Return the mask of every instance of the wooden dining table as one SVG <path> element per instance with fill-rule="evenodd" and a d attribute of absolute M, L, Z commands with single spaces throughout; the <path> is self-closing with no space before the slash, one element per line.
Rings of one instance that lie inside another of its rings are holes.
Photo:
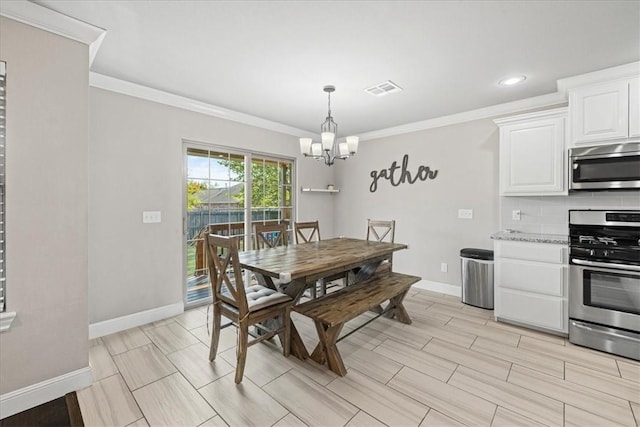
<path fill-rule="evenodd" d="M 372 276 L 379 264 L 390 256 L 393 252 L 407 248 L 406 244 L 371 241 L 359 239 L 341 237 L 314 242 L 241 252 L 239 256 L 240 265 L 245 269 L 252 271 L 260 284 L 287 294 L 297 303 L 307 287 L 314 286 L 317 280 L 343 272 L 355 271 L 353 283 L 365 280 Z M 291 354 L 301 359 L 306 359 L 309 355 L 300 336 L 292 321 L 291 328 Z"/>

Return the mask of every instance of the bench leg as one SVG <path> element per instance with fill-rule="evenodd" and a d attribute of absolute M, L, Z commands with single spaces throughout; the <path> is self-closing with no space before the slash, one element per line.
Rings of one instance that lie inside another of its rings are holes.
<path fill-rule="evenodd" d="M 379 314 L 383 313 L 384 309 L 382 306 L 383 305 L 378 305 L 368 310 L 374 313 Z"/>
<path fill-rule="evenodd" d="M 406 324 L 411 324 L 412 322 L 410 317 L 403 304 L 403 301 L 410 288 L 401 293 L 395 296 L 390 299 L 390 303 L 393 308 L 389 312 L 391 318 L 395 317 L 399 321 Z"/>
<path fill-rule="evenodd" d="M 326 326 L 319 321 L 315 321 L 316 328 L 318 333 L 319 341 L 311 356 L 312 359 L 318 363 L 323 364 L 326 362 L 330 370 L 341 376 L 345 376 L 347 372 L 337 347 L 337 340 L 344 324 L 340 324 L 332 327 Z"/>

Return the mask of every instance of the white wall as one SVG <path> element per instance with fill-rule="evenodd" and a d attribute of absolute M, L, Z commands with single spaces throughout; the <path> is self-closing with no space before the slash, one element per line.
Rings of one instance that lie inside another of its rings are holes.
<path fill-rule="evenodd" d="M 182 302 L 184 289 L 182 217 L 183 209 L 183 158 L 182 143 L 184 139 L 291 157 L 298 157 L 299 145 L 295 137 L 201 114 L 101 89 L 90 88 L 89 205 L 89 317 L 92 324 Z M 297 186 L 298 219 L 303 220 L 319 219 L 324 237 L 333 235 L 333 210 L 325 195 L 299 193 L 299 187 L 323 187 L 333 180 L 333 170 L 311 159 L 300 159 L 297 163 Z M 144 210 L 162 211 L 161 224 L 142 224 L 141 215 Z"/>
<path fill-rule="evenodd" d="M 398 253 L 394 258 L 394 270 L 421 276 L 425 280 L 460 286 L 459 250 L 466 247 L 492 248 L 490 235 L 498 230 L 498 150 L 499 136 L 497 126 L 489 119 L 485 119 L 381 139 L 361 142 L 357 156 L 337 166 L 336 184 L 342 189 L 337 196 L 334 214 L 336 231 L 340 235 L 365 238 L 367 219 L 396 219 L 396 241 L 409 244 L 409 249 Z M 420 164 L 439 171 L 436 179 L 392 186 L 387 180 L 379 180 L 377 192 L 370 192 L 371 171 L 389 168 L 393 160 L 401 164 L 404 153 L 409 155 L 409 171 L 415 176 Z M 473 210 L 473 219 L 457 219 L 460 208 Z M 442 262 L 448 263 L 448 273 L 441 273 L 440 267 Z"/>
<path fill-rule="evenodd" d="M 7 62 L 7 232 L 7 310 L 18 312 L 10 330 L 0 334 L 0 394 L 4 394 L 88 367 L 87 270 L 87 245 L 88 169 L 87 165 L 88 127 L 88 46 L 3 17 L 0 21 L 0 60 Z"/>

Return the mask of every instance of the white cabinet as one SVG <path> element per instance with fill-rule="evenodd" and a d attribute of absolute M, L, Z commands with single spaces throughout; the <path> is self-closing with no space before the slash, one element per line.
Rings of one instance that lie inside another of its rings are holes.
<path fill-rule="evenodd" d="M 567 275 L 567 245 L 527 242 L 495 241 L 495 316 L 497 320 L 509 321 L 557 333 L 566 334 L 568 330 Z"/>
<path fill-rule="evenodd" d="M 565 171 L 566 158 L 565 151 L 565 125 L 567 114 L 567 108 L 556 109 L 498 119 L 494 121 L 500 128 L 500 194 L 505 196 L 534 195 L 566 195 L 567 191 Z"/>
<path fill-rule="evenodd" d="M 639 109 L 640 98 L 638 94 L 640 77 L 635 77 L 577 87 L 569 90 L 569 106 L 571 135 L 570 139 L 572 147 L 603 144 L 619 141 L 623 141 L 631 137 L 640 136 L 639 123 L 640 118 Z"/>

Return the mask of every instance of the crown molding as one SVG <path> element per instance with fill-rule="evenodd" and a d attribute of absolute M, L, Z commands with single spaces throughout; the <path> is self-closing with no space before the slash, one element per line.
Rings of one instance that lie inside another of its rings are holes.
<path fill-rule="evenodd" d="M 91 65 L 106 34 L 106 30 L 57 12 L 26 0 L 0 1 L 0 15 L 67 38 L 80 42 L 89 46 L 89 66 Z"/>
<path fill-rule="evenodd" d="M 415 132 L 472 121 L 544 108 L 565 106 L 567 102 L 567 90 L 572 87 L 614 79 L 631 77 L 640 74 L 640 61 L 633 63 L 559 80 L 557 92 L 477 109 L 464 112 L 364 133 L 359 135 L 360 141 L 365 141 Z M 204 114 L 298 137 L 306 137 L 319 138 L 319 135 L 279 123 L 169 93 L 92 72 L 90 76 L 90 85 L 95 87 L 120 93 Z"/>
<path fill-rule="evenodd" d="M 515 115 L 511 115 L 503 117 L 498 118 L 493 120 L 497 125 L 501 125 L 508 124 L 516 122 L 519 123 L 525 120 L 537 120 L 545 118 L 566 117 L 568 111 L 568 107 L 560 107 L 562 108 L 547 109 L 540 111 Z"/>
<path fill-rule="evenodd" d="M 282 124 L 199 101 L 97 73 L 91 71 L 89 81 L 90 86 L 123 94 L 212 116 L 298 137 L 320 138 L 317 134 Z M 451 115 L 365 133 L 359 136 L 361 141 L 403 134 L 491 117 L 539 108 L 553 106 L 567 102 L 565 95 L 557 92 L 550 94 Z"/>
<path fill-rule="evenodd" d="M 303 130 L 261 118 L 188 98 L 115 78 L 94 72 L 90 72 L 89 81 L 90 86 L 123 94 L 183 109 L 211 116 L 245 124 L 298 137 L 314 137 L 319 138 L 319 135 Z"/>
<path fill-rule="evenodd" d="M 363 141 L 393 136 L 445 126 L 519 112 L 526 111 L 533 109 L 554 106 L 568 102 L 565 93 L 555 92 L 549 94 L 491 106 L 483 108 L 455 114 L 384 129 L 368 132 L 360 135 L 360 140 Z"/>
<path fill-rule="evenodd" d="M 640 61 L 631 63 L 605 69 L 566 78 L 558 80 L 558 88 L 559 92 L 565 93 L 569 90 L 576 87 L 581 86 L 600 83 L 613 80 L 630 78 L 640 75 Z"/>

